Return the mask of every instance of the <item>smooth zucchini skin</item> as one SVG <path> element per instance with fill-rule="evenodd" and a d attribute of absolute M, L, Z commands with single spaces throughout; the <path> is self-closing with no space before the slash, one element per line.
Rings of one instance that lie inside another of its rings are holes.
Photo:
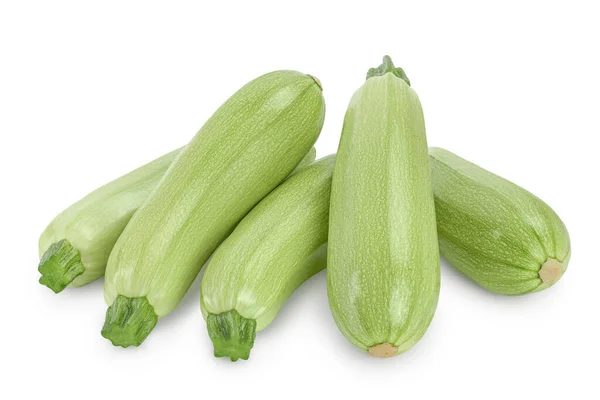
<path fill-rule="evenodd" d="M 149 325 L 154 326 L 158 318 L 167 314 L 175 308 L 210 255 L 249 211 L 294 169 L 318 138 L 324 119 L 324 103 L 321 87 L 313 77 L 294 71 L 276 71 L 262 76 L 248 83 L 223 104 L 205 124 L 172 164 L 156 189 L 134 215 L 115 245 L 108 262 L 105 283 L 105 300 L 110 307 L 116 301 L 130 303 L 136 298 L 144 298 L 147 303 L 131 306 L 131 312 L 122 314 L 129 320 L 119 320 L 114 311 L 109 308 L 102 334 L 116 345 L 128 346 L 141 343 L 136 326 Z M 147 312 L 136 312 L 139 307 L 150 308 L 156 317 L 149 321 Z"/>
<path fill-rule="evenodd" d="M 149 196 L 181 149 L 177 149 L 116 179 L 92 192 L 60 213 L 46 228 L 39 239 L 39 252 L 41 260 L 38 270 L 43 274 L 39 281 L 57 293 L 68 286 L 79 287 L 89 283 L 103 276 L 110 253 L 115 243 L 134 213 Z"/>
<path fill-rule="evenodd" d="M 439 244 L 442 256 L 462 273 L 484 288 L 505 295 L 521 295 L 545 289 L 557 282 L 566 270 L 570 254 L 570 240 L 566 227 L 554 211 L 544 202 L 526 190 L 446 150 L 432 147 L 429 151 L 436 210 Z"/>
<path fill-rule="evenodd" d="M 335 157 L 332 155 L 319 160 L 295 173 L 260 202 L 241 222 L 215 253 L 206 269 L 201 285 L 201 309 L 206 319 L 210 336 L 214 343 L 215 355 L 229 357 L 234 361 L 240 358 L 247 359 L 254 340 L 255 332 L 266 328 L 295 289 L 326 266 L 326 261 L 330 190 Z"/>
<path fill-rule="evenodd" d="M 423 336 L 433 317 L 437 305 L 440 283 L 439 258 L 434 207 L 423 114 L 418 97 L 410 87 L 402 70 L 395 68 L 387 56 L 382 66 L 369 72 L 367 80 L 352 98 L 346 114 L 333 177 L 331 200 L 327 275 L 329 303 L 336 323 L 341 332 L 357 347 L 376 357 L 386 357 L 398 354 L 410 348 Z"/>

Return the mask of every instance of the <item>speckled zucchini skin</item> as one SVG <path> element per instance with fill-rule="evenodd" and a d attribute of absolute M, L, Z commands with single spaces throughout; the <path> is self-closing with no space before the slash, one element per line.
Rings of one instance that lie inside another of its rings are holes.
<path fill-rule="evenodd" d="M 46 228 L 39 239 L 40 264 L 38 268 L 43 274 L 39 281 L 57 292 L 64 290 L 67 286 L 78 287 L 88 284 L 103 276 L 109 256 L 118 238 L 137 209 L 145 202 L 181 149 L 177 149 L 95 190 L 60 213 Z M 301 168 L 313 162 L 317 153 L 314 146 L 305 156 L 297 168 Z"/>
<path fill-rule="evenodd" d="M 319 160 L 293 174 L 259 203 L 241 222 L 215 253 L 208 266 L 202 280 L 201 291 L 201 306 L 203 314 L 208 322 L 209 334 L 214 343 L 215 355 L 247 359 L 254 340 L 254 333 L 267 327 L 296 288 L 326 266 L 329 205 L 332 175 L 335 159 L 333 155 Z M 236 311 L 233 319 L 220 316 L 231 311 Z M 239 334 L 240 339 L 233 339 L 229 332 L 248 332 Z M 242 337 L 248 337 L 245 344 Z M 224 329 L 225 324 L 231 328 Z"/>
<path fill-rule="evenodd" d="M 79 287 L 89 283 L 103 276 L 110 253 L 119 236 L 137 209 L 148 197 L 168 168 L 181 150 L 177 149 L 95 190 L 63 211 L 46 227 L 39 240 L 39 253 L 42 260 L 52 245 L 66 240 L 75 252 L 83 270 L 69 283 L 65 281 L 58 289 L 62 290 L 68 284 L 73 287 Z M 61 275 L 61 268 L 56 268 L 55 275 Z"/>
<path fill-rule="evenodd" d="M 436 210 L 439 242 L 441 254 L 451 264 L 476 283 L 489 290 L 506 295 L 520 295 L 534 292 L 548 288 L 558 281 L 566 269 L 570 255 L 570 239 L 564 224 L 553 210 L 544 202 L 526 190 L 442 148 L 431 148 L 429 151 Z"/>
<path fill-rule="evenodd" d="M 156 189 L 134 215 L 115 245 L 107 265 L 104 294 L 107 305 L 111 306 L 118 295 L 131 299 L 145 297 L 158 318 L 165 315 L 176 307 L 202 267 L 212 253 L 247 213 L 292 171 L 314 144 L 320 132 L 324 118 L 324 103 L 321 87 L 313 77 L 294 71 L 279 71 L 260 76 L 239 90 L 218 109 L 174 161 Z"/>
<path fill-rule="evenodd" d="M 408 350 L 423 336 L 433 317 L 438 298 L 440 282 L 439 257 L 424 120 L 418 96 L 410 87 L 402 69 L 394 69 L 387 57 L 380 68 L 369 73 L 368 79 L 352 98 L 346 114 L 333 177 L 331 201 L 328 260 L 328 293 L 331 310 L 338 328 L 355 346 L 379 357 L 391 356 Z"/>

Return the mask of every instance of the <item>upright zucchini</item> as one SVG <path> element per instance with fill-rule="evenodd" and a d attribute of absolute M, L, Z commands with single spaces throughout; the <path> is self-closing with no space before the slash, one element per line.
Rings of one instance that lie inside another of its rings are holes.
<path fill-rule="evenodd" d="M 201 284 L 201 309 L 207 321 L 208 333 L 214 345 L 214 356 L 219 357 L 229 357 L 233 362 L 239 358 L 248 359 L 257 332 L 269 325 L 292 292 L 305 281 L 325 267 L 331 180 L 335 157 L 332 155 L 318 161 L 296 173 L 263 199 L 241 222 L 216 252 L 208 265 Z"/>
<path fill-rule="evenodd" d="M 328 294 L 331 309 L 338 328 L 354 345 L 377 357 L 386 357 L 398 354 L 410 348 L 423 336 L 433 317 L 438 298 L 440 281 L 439 258 L 424 120 L 419 100 L 402 69 L 394 67 L 390 58 L 386 56 L 380 68 L 369 70 L 366 82 L 352 97 L 346 114 L 333 177 L 330 214 L 328 269 Z"/>
<path fill-rule="evenodd" d="M 521 295 L 545 289 L 553 285 L 565 273 L 570 255 L 570 242 L 568 233 L 563 223 L 557 215 L 547 204 L 524 189 L 443 149 L 432 147 L 429 151 L 436 210 L 439 244 L 442 256 L 461 272 L 486 289 L 506 295 Z"/>
<path fill-rule="evenodd" d="M 155 190 L 134 215 L 115 245 L 107 265 L 105 285 L 105 300 L 109 306 L 102 334 L 115 345 L 128 346 L 141 344 L 160 318 L 175 308 L 210 255 L 248 212 L 295 168 L 317 139 L 324 120 L 324 103 L 320 86 L 313 77 L 293 71 L 279 71 L 264 75 L 248 83 L 223 104 L 205 124 L 172 164 Z"/>
<path fill-rule="evenodd" d="M 47 227 L 42 234 L 39 241 L 40 261 L 38 269 L 42 276 L 39 281 L 58 294 L 68 286 L 79 287 L 87 284 L 103 276 L 110 253 L 120 235 L 138 207 L 147 199 L 181 149 L 177 149 L 95 190 L 59 214 Z M 305 156 L 298 166 L 299 169 L 315 160 L 316 152 L 314 146 Z"/>

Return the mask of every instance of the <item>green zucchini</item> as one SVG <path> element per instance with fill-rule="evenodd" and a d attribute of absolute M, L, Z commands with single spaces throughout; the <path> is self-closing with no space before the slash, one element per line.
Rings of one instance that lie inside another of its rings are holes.
<path fill-rule="evenodd" d="M 546 289 L 558 281 L 565 271 L 570 257 L 570 239 L 565 226 L 558 216 L 547 204 L 524 189 L 441 148 L 431 148 L 429 152 L 436 211 L 440 252 L 448 262 L 473 281 L 488 290 L 506 295 L 521 295 Z"/>
<path fill-rule="evenodd" d="M 177 149 L 95 190 L 59 214 L 46 228 L 39 239 L 40 262 L 38 268 L 42 276 L 38 281 L 58 293 L 68 286 L 77 287 L 85 285 L 103 276 L 110 253 L 115 243 L 136 210 L 148 197 L 181 149 Z"/>
<path fill-rule="evenodd" d="M 39 281 L 58 294 L 68 286 L 79 287 L 90 283 L 103 276 L 110 253 L 120 235 L 136 210 L 149 196 L 181 149 L 177 149 L 97 189 L 62 212 L 49 224 L 42 234 L 39 241 L 40 261 L 38 269 L 42 276 Z M 316 153 L 314 146 L 306 155 L 298 166 L 300 168 L 314 161 Z"/>
<path fill-rule="evenodd" d="M 141 344 L 158 320 L 176 307 L 202 267 L 212 253 L 249 211 L 293 170 L 313 145 L 319 135 L 324 119 L 324 102 L 320 85 L 315 78 L 295 71 L 278 71 L 261 76 L 245 85 L 217 110 L 175 160 L 150 196 L 134 215 L 117 241 L 109 258 L 106 271 L 104 295 L 108 308 L 102 335 L 113 343 L 124 347 Z"/>
<path fill-rule="evenodd" d="M 219 357 L 229 357 L 233 362 L 239 358 L 248 359 L 257 332 L 267 327 L 294 290 L 310 277 L 325 268 L 331 181 L 335 157 L 332 155 L 317 161 L 294 174 L 266 197 L 243 219 L 230 236 L 215 253 L 208 265 L 201 284 L 201 309 L 207 321 L 208 333 L 214 345 L 214 356 Z"/>
<path fill-rule="evenodd" d="M 433 317 L 437 305 L 440 282 L 439 257 L 424 120 L 420 102 L 402 69 L 395 67 L 387 55 L 379 68 L 369 70 L 366 82 L 352 97 L 346 114 L 333 177 L 331 200 L 327 278 L 329 303 L 337 326 L 351 343 L 375 357 L 386 357 L 398 354 L 410 348 L 423 336 Z"/>

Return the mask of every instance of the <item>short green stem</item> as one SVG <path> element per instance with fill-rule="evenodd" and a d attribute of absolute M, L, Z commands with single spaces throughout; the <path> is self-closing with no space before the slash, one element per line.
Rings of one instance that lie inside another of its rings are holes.
<path fill-rule="evenodd" d="M 410 81 L 402 68 L 396 68 L 393 63 L 392 59 L 387 55 L 383 57 L 383 61 L 381 65 L 376 68 L 369 68 L 367 75 L 367 80 L 373 77 L 382 76 L 388 73 L 391 73 L 399 78 L 403 80 L 410 86 Z"/>
<path fill-rule="evenodd" d="M 113 345 L 117 346 L 126 347 L 132 345 L 137 347 L 141 344 L 153 329 L 157 322 L 158 318 L 153 307 L 145 297 L 131 298 L 119 295 L 108 309 L 106 313 L 105 322 L 101 332 L 102 336 L 111 341 Z"/>
<path fill-rule="evenodd" d="M 81 261 L 80 253 L 65 239 L 51 245 L 43 255 L 38 266 L 38 270 L 42 276 L 38 281 L 52 290 L 56 293 L 58 293 L 65 289 L 73 280 L 84 272 L 85 268 Z"/>
<path fill-rule="evenodd" d="M 237 361 L 239 358 L 247 360 L 254 343 L 256 332 L 256 321 L 252 319 L 247 319 L 243 317 L 235 310 L 231 310 L 220 314 L 209 314 L 207 317 L 207 325 L 209 336 L 214 344 L 214 357 L 228 357 L 233 361 Z"/>

